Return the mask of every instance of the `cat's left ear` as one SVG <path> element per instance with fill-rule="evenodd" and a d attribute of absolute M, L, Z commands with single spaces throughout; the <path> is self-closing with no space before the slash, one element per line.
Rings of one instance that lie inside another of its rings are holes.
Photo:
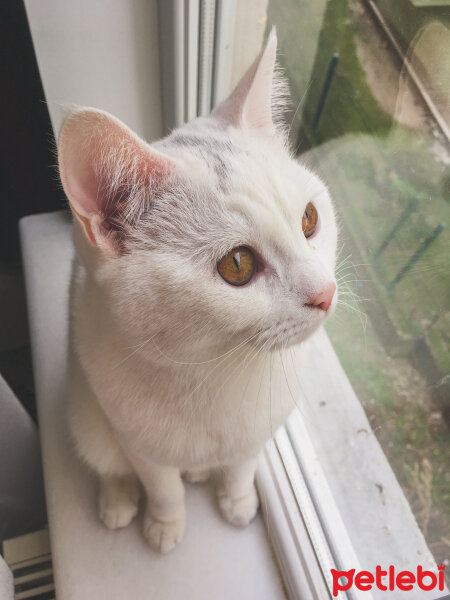
<path fill-rule="evenodd" d="M 75 111 L 64 123 L 58 141 L 58 160 L 61 180 L 73 213 L 90 244 L 100 250 L 119 255 L 123 249 L 126 227 L 145 205 L 150 205 L 157 191 L 178 168 L 174 161 L 148 145 L 115 117 L 97 109 L 86 108 Z"/>
<path fill-rule="evenodd" d="M 247 129 L 259 130 L 274 134 L 275 128 L 273 121 L 272 107 L 274 94 L 273 84 L 277 45 L 277 38 L 275 28 L 272 28 L 266 44 L 258 56 L 239 82 L 231 95 L 212 112 L 212 116 L 225 123 Z"/>

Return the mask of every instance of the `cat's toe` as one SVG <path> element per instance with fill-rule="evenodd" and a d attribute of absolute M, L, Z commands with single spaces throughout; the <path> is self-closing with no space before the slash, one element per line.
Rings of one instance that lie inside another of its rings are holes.
<path fill-rule="evenodd" d="M 198 468 L 199 469 L 190 469 L 183 472 L 183 476 L 185 480 L 191 483 L 199 483 L 206 482 L 209 478 L 211 474 L 211 469 L 207 468 L 202 469 Z"/>
<path fill-rule="evenodd" d="M 150 546 L 155 550 L 164 554 L 169 552 L 175 548 L 181 541 L 183 537 L 185 528 L 185 518 L 184 516 L 177 520 L 168 522 L 162 522 L 155 519 L 147 513 L 145 517 L 143 531 L 144 536 Z"/>
<path fill-rule="evenodd" d="M 247 526 L 257 513 L 259 502 L 255 487 L 253 487 L 250 493 L 243 497 L 237 499 L 233 499 L 222 493 L 218 493 L 218 499 L 220 510 L 227 521 L 231 524 L 237 527 L 243 527 Z"/>
<path fill-rule="evenodd" d="M 114 529 L 125 527 L 131 522 L 138 512 L 139 494 L 139 489 L 137 481 L 134 477 L 117 478 L 112 477 L 101 480 L 98 501 L 99 516 L 107 528 Z"/>
<path fill-rule="evenodd" d="M 99 512 L 99 517 L 108 529 L 112 529 L 112 530 L 125 527 L 131 522 L 138 512 L 138 505 L 130 500 L 129 501 L 123 500 L 121 502 L 114 505 L 108 505 L 104 506 L 100 505 Z"/>

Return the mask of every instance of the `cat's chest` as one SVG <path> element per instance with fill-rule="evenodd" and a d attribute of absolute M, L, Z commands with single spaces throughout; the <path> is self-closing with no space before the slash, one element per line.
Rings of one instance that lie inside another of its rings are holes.
<path fill-rule="evenodd" d="M 111 366 L 118 357 L 106 359 L 102 354 L 103 359 L 87 360 L 84 365 L 99 402 L 123 444 L 134 451 L 151 456 L 156 460 L 184 467 L 205 464 L 218 464 L 254 455 L 288 415 L 293 405 L 287 386 L 282 384 L 285 375 L 269 360 L 255 360 L 249 365 L 244 356 L 200 366 L 188 365 L 166 368 L 138 365 L 132 361 L 118 366 L 112 373 Z"/>

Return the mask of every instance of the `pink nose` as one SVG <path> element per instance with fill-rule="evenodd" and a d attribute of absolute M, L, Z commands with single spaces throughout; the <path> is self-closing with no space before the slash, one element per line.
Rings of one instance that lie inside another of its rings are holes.
<path fill-rule="evenodd" d="M 333 299 L 336 288 L 336 283 L 332 282 L 313 299 L 310 303 L 310 305 L 314 306 L 324 311 L 328 311 Z"/>

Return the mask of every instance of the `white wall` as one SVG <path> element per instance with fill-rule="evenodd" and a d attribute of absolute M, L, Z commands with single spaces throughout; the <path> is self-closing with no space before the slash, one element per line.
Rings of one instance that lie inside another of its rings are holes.
<path fill-rule="evenodd" d="M 64 108 L 74 104 L 98 107 L 114 114 L 147 140 L 158 139 L 162 134 L 162 119 L 159 69 L 157 0 L 25 0 L 26 8 L 44 89 L 54 130 L 58 133 L 64 114 Z"/>

